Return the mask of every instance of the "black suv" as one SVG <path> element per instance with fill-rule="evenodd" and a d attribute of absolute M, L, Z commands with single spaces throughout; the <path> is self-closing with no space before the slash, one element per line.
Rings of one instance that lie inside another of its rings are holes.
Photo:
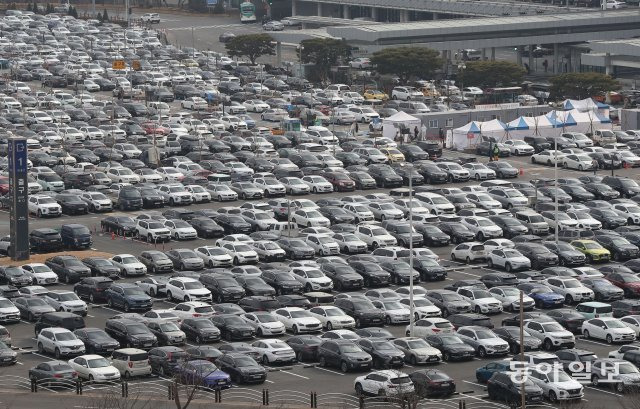
<path fill-rule="evenodd" d="M 43 328 L 59 327 L 67 329 L 73 332 L 74 330 L 85 328 L 85 322 L 83 318 L 75 313 L 65 312 L 52 312 L 50 313 L 45 313 L 41 315 L 39 320 L 35 324 L 35 332 L 36 336 Z"/>
<path fill-rule="evenodd" d="M 237 302 L 245 296 L 245 290 L 235 279 L 232 275 L 222 274 L 218 275 L 212 274 L 201 274 L 199 280 L 203 285 L 207 289 L 211 292 L 213 300 L 214 300 L 218 303 L 231 302 Z"/>
<path fill-rule="evenodd" d="M 490 400 L 504 401 L 510 404 L 519 404 L 521 401 L 521 384 L 515 382 L 510 373 L 506 372 L 495 372 L 487 383 L 487 389 Z M 530 380 L 525 380 L 524 390 L 526 403 L 531 404 L 537 404 L 542 402 L 543 398 L 543 392 L 541 388 L 537 386 Z"/>
<path fill-rule="evenodd" d="M 544 137 L 538 136 L 525 136 L 523 141 L 530 145 L 534 148 L 536 153 L 542 152 L 542 151 L 546 150 L 551 149 L 551 145 Z"/>
<path fill-rule="evenodd" d="M 340 368 L 344 374 L 350 370 L 369 371 L 372 365 L 372 359 L 371 355 L 362 350 L 362 348 L 352 342 L 353 341 L 342 339 L 324 341 L 318 348 L 318 358 L 320 367 L 332 366 Z"/>
<path fill-rule="evenodd" d="M 383 221 L 382 225 L 389 233 L 391 235 L 397 239 L 398 245 L 405 247 L 409 247 L 411 240 L 413 241 L 413 246 L 418 247 L 422 246 L 424 240 L 423 235 L 417 232 L 412 230 L 410 223 L 405 221 L 394 221 L 390 220 L 388 221 Z"/>
<path fill-rule="evenodd" d="M 494 325 L 488 317 L 482 314 L 472 313 L 462 313 L 450 315 L 447 319 L 451 322 L 451 324 L 458 328 L 465 326 L 478 326 L 487 328 L 491 329 L 494 328 Z"/>
<path fill-rule="evenodd" d="M 131 347 L 143 349 L 148 349 L 157 346 L 157 337 L 142 323 L 127 319 L 110 319 L 106 321 L 105 328 L 105 332 L 110 336 L 118 341 L 122 347 Z"/>
<path fill-rule="evenodd" d="M 602 183 L 607 185 L 616 190 L 624 197 L 630 198 L 640 193 L 640 185 L 634 180 L 626 177 L 606 176 L 602 179 Z"/>
<path fill-rule="evenodd" d="M 38 252 L 47 252 L 60 250 L 63 246 L 61 235 L 58 231 L 50 228 L 38 228 L 30 232 L 29 237 L 29 241 L 31 249 Z"/>
<path fill-rule="evenodd" d="M 385 318 L 385 313 L 376 308 L 370 300 L 364 299 L 350 299 L 342 298 L 335 300 L 334 305 L 344 311 L 348 315 L 354 318 L 356 327 L 360 328 L 366 326 L 382 326 Z"/>

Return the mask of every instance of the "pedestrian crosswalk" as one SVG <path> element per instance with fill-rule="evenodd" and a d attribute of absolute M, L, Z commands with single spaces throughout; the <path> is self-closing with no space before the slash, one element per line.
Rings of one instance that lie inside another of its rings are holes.
<path fill-rule="evenodd" d="M 213 25 L 205 26 L 197 26 L 189 27 L 191 26 L 181 27 L 177 27 L 167 28 L 163 30 L 170 31 L 184 31 L 205 29 L 220 28 L 232 28 L 247 27 L 247 25 L 238 23 L 238 24 Z"/>

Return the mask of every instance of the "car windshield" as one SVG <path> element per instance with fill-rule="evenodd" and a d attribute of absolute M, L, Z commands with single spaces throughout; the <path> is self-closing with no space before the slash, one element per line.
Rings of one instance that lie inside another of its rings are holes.
<path fill-rule="evenodd" d="M 78 296 L 74 293 L 68 292 L 70 293 L 62 293 L 58 295 L 59 302 L 60 301 L 72 301 L 79 300 Z"/>
<path fill-rule="evenodd" d="M 167 322 L 169 323 L 164 323 L 160 324 L 160 327 L 161 331 L 166 332 L 172 332 L 179 331 L 179 329 L 176 324 L 175 324 L 171 322 Z"/>
<path fill-rule="evenodd" d="M 407 376 L 403 376 L 395 378 L 394 378 L 390 380 L 391 383 L 395 385 L 403 384 L 407 384 L 412 382 L 410 378 Z"/>
<path fill-rule="evenodd" d="M 199 289 L 203 288 L 203 286 L 200 282 L 192 281 L 194 282 L 188 281 L 190 282 L 185 282 L 184 285 L 186 290 L 190 290 Z"/>
<path fill-rule="evenodd" d="M 134 335 L 147 334 L 149 333 L 147 328 L 144 325 L 140 324 L 136 324 L 134 325 L 129 325 L 126 327 L 127 331 L 130 335 Z"/>
<path fill-rule="evenodd" d="M 340 351 L 343 353 L 355 353 L 362 352 L 362 350 L 358 347 L 354 345 L 343 345 L 341 346 L 340 347 Z"/>
<path fill-rule="evenodd" d="M 235 359 L 235 363 L 237 367 L 253 367 L 257 366 L 256 362 L 251 358 L 247 357 L 241 357 Z"/>
<path fill-rule="evenodd" d="M 545 323 L 541 324 L 545 331 L 546 332 L 553 332 L 564 331 L 564 329 L 559 323 L 553 322 L 548 322 L 550 323 Z"/>
<path fill-rule="evenodd" d="M 59 341 L 70 341 L 78 339 L 76 337 L 73 333 L 67 332 L 62 332 L 60 333 L 56 333 L 55 336 L 56 340 Z"/>
<path fill-rule="evenodd" d="M 493 333 L 489 331 L 476 331 L 476 335 L 478 339 L 489 339 L 496 338 L 496 335 Z"/>
<path fill-rule="evenodd" d="M 291 317 L 294 318 L 304 318 L 311 317 L 310 313 L 307 311 L 301 311 L 293 310 L 295 311 L 290 311 Z"/>
<path fill-rule="evenodd" d="M 89 369 L 90 368 L 94 368 L 92 369 L 98 368 L 102 368 L 109 367 L 110 365 L 109 361 L 107 359 L 103 358 L 100 358 L 96 359 L 92 359 L 87 361 Z"/>
<path fill-rule="evenodd" d="M 617 320 L 608 320 L 605 322 L 608 328 L 626 328 L 626 325 L 621 322 Z"/>
<path fill-rule="evenodd" d="M 137 288 L 124 288 L 124 294 L 127 295 L 144 295 L 144 293 L 141 289 Z"/>

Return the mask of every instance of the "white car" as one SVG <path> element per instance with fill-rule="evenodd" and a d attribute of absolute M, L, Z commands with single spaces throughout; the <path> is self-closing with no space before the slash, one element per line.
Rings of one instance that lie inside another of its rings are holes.
<path fill-rule="evenodd" d="M 240 315 L 241 318 L 254 328 L 257 336 L 259 337 L 284 335 L 286 331 L 284 324 L 275 318 L 275 317 L 272 313 L 264 311 L 257 311 L 259 312 L 247 313 Z"/>
<path fill-rule="evenodd" d="M 489 268 L 496 267 L 504 268 L 508 272 L 520 270 L 527 270 L 531 268 L 531 263 L 529 259 L 523 255 L 518 250 L 507 248 L 497 248 L 487 253 L 487 262 Z"/>
<path fill-rule="evenodd" d="M 278 180 L 285 188 L 287 194 L 294 195 L 300 195 L 307 194 L 311 192 L 310 186 L 301 179 L 297 177 L 284 177 Z"/>
<path fill-rule="evenodd" d="M 165 220 L 163 225 L 171 231 L 171 236 L 176 240 L 193 240 L 197 239 L 197 231 L 189 224 L 185 220 L 173 219 L 171 220 Z"/>
<path fill-rule="evenodd" d="M 193 198 L 192 194 L 188 192 L 184 186 L 180 184 L 173 184 L 169 185 L 163 185 L 159 187 L 157 191 L 170 206 L 174 206 L 178 204 L 186 205 L 193 203 Z"/>
<path fill-rule="evenodd" d="M 120 274 L 122 277 L 133 276 L 138 276 L 147 274 L 147 269 L 145 265 L 139 261 L 136 257 L 130 254 L 120 254 L 114 256 L 110 259 L 113 264 L 120 270 Z"/>
<path fill-rule="evenodd" d="M 595 161 L 587 155 L 583 154 L 569 154 L 564 157 L 561 165 L 565 168 L 578 170 L 582 171 L 587 170 L 593 170 Z"/>
<path fill-rule="evenodd" d="M 502 312 L 502 304 L 500 301 L 493 297 L 491 293 L 485 289 L 473 287 L 462 287 L 457 289 L 457 292 L 460 296 L 471 304 L 473 310 L 478 314 L 497 314 Z"/>
<path fill-rule="evenodd" d="M 0 296 L 0 322 L 5 323 L 16 323 L 20 321 L 20 310 L 8 299 Z"/>
<path fill-rule="evenodd" d="M 546 350 L 551 351 L 551 350 L 565 347 L 572 348 L 575 346 L 575 338 L 573 334 L 564 328 L 557 322 L 549 322 L 539 323 L 535 321 L 527 321 L 524 325 L 524 329 L 532 336 L 542 341 L 543 347 Z"/>
<path fill-rule="evenodd" d="M 577 221 L 577 228 L 579 229 L 598 230 L 602 228 L 602 223 L 591 216 L 588 212 L 584 211 L 566 211 L 567 215 L 571 218 Z"/>
<path fill-rule="evenodd" d="M 290 363 L 296 361 L 296 353 L 286 342 L 278 339 L 264 339 L 253 342 L 251 345 L 261 356 L 261 361 L 265 366 L 273 363 Z"/>
<path fill-rule="evenodd" d="M 443 196 L 435 193 L 425 192 L 414 195 L 418 200 L 435 215 L 446 214 L 451 214 L 455 213 L 456 209 L 454 205 Z"/>
<path fill-rule="evenodd" d="M 205 265 L 210 268 L 231 266 L 233 262 L 233 258 L 229 254 L 224 248 L 213 246 L 202 246 L 193 250 L 203 261 Z"/>
<path fill-rule="evenodd" d="M 309 234 L 306 238 L 305 243 L 312 247 L 316 253 L 321 256 L 325 256 L 336 255 L 340 254 L 340 248 L 338 242 L 332 238 L 324 235 L 313 234 Z"/>
<path fill-rule="evenodd" d="M 527 368 L 528 373 L 527 378 L 543 390 L 543 394 L 552 402 L 571 400 L 580 400 L 584 395 L 584 388 L 582 384 L 567 374 L 564 370 L 558 369 L 553 369 L 550 371 L 548 367 L 539 367 L 536 366 Z"/>
<path fill-rule="evenodd" d="M 168 301 L 177 300 L 182 300 L 185 302 L 194 301 L 211 302 L 212 298 L 211 292 L 197 279 L 188 277 L 176 277 L 169 280 L 166 285 L 166 293 Z"/>
<path fill-rule="evenodd" d="M 411 316 L 409 307 L 401 303 L 397 300 L 374 300 L 372 302 L 376 308 L 384 312 L 385 316 L 385 321 L 386 325 L 401 324 L 409 322 Z"/>
<path fill-rule="evenodd" d="M 520 290 L 507 286 L 499 286 L 489 289 L 489 293 L 496 299 L 501 302 L 504 310 L 518 311 L 520 307 Z M 524 310 L 532 310 L 535 306 L 535 302 L 532 298 L 525 294 L 523 294 L 523 304 Z"/>
<path fill-rule="evenodd" d="M 310 309 L 309 311 L 311 315 L 320 321 L 325 329 L 330 331 L 334 329 L 350 329 L 355 328 L 355 320 L 351 317 L 347 315 L 340 308 L 332 306 L 318 306 Z"/>
<path fill-rule="evenodd" d="M 113 210 L 113 202 L 107 196 L 100 192 L 85 192 L 80 195 L 80 197 L 83 201 L 89 205 L 89 211 L 94 212 L 108 212 Z"/>
<path fill-rule="evenodd" d="M 545 164 L 550 166 L 555 164 L 557 162 L 559 166 L 561 166 L 566 155 L 560 151 L 546 150 L 535 154 L 531 156 L 531 162 L 535 164 Z"/>
<path fill-rule="evenodd" d="M 457 329 L 457 335 L 464 343 L 474 348 L 477 355 L 481 358 L 486 358 L 487 356 L 502 355 L 507 355 L 509 352 L 509 343 L 499 337 L 492 331 L 486 327 L 476 326 L 465 326 Z"/>
<path fill-rule="evenodd" d="M 253 246 L 260 260 L 265 261 L 278 261 L 286 259 L 286 252 L 276 243 L 272 241 L 264 240 L 260 240 L 252 243 Z"/>
<path fill-rule="evenodd" d="M 333 240 L 337 242 L 341 252 L 347 254 L 357 254 L 366 252 L 368 247 L 366 243 L 358 238 L 355 234 L 351 233 L 338 233 L 333 236 Z"/>
<path fill-rule="evenodd" d="M 640 224 L 640 206 L 634 203 L 618 203 L 613 205 L 613 209 L 619 214 L 627 219 L 628 224 Z"/>
<path fill-rule="evenodd" d="M 36 342 L 38 351 L 40 354 L 47 353 L 53 354 L 58 360 L 63 356 L 73 356 L 83 354 L 85 353 L 85 344 L 80 340 L 70 331 L 64 328 L 52 327 L 52 328 L 43 328 L 37 336 Z"/>
<path fill-rule="evenodd" d="M 275 315 L 278 320 L 284 324 L 286 329 L 291 331 L 295 334 L 320 332 L 322 329 L 322 323 L 316 318 L 311 315 L 309 311 L 303 309 L 298 307 L 286 307 L 275 310 Z"/>
<path fill-rule="evenodd" d="M 437 307 L 430 301 L 425 298 L 418 297 L 414 297 L 413 301 L 414 309 L 414 320 L 417 321 L 422 318 L 439 317 L 441 316 L 441 310 Z M 407 308 L 410 308 L 411 303 L 409 298 L 402 298 L 398 301 L 402 304 Z"/>
<path fill-rule="evenodd" d="M 508 249 L 512 249 L 515 247 L 515 243 L 509 239 L 501 238 L 497 238 L 495 239 L 491 239 L 484 242 L 485 251 L 490 252 L 498 248 Z"/>
<path fill-rule="evenodd" d="M 134 282 L 140 288 L 147 294 L 152 297 L 161 296 L 166 296 L 166 286 L 167 278 L 160 276 L 155 277 L 146 277 L 141 280 Z"/>
<path fill-rule="evenodd" d="M 420 100 L 424 98 L 422 92 L 413 87 L 407 86 L 398 86 L 393 88 L 391 98 L 394 99 L 409 101 L 407 100 Z"/>
<path fill-rule="evenodd" d="M 251 111 L 257 113 L 261 113 L 268 109 L 271 109 L 269 105 L 263 101 L 258 99 L 251 99 L 243 102 L 243 104 L 247 110 L 247 111 Z"/>
<path fill-rule="evenodd" d="M 308 210 L 298 209 L 292 214 L 291 218 L 291 222 L 299 226 L 306 227 L 329 227 L 331 224 L 330 220 L 314 209 Z"/>
<path fill-rule="evenodd" d="M 106 172 L 108 177 L 115 183 L 128 183 L 135 184 L 139 182 L 140 180 L 139 176 L 134 173 L 130 169 L 122 167 L 123 168 L 111 168 Z"/>
<path fill-rule="evenodd" d="M 572 304 L 576 302 L 590 301 L 594 299 L 594 291 L 584 286 L 578 279 L 567 277 L 550 277 L 542 282 L 545 284 L 556 293 L 565 297 L 565 302 L 568 304 Z"/>
<path fill-rule="evenodd" d="M 258 254 L 255 250 L 251 245 L 251 243 L 246 243 L 238 242 L 236 243 L 225 243 L 221 246 L 227 250 L 229 254 L 232 258 L 235 265 L 252 263 L 257 263 L 259 260 Z"/>
<path fill-rule="evenodd" d="M 525 155 L 531 155 L 535 153 L 535 149 L 530 145 L 522 140 L 512 139 L 507 140 L 502 143 L 508 147 L 509 147 L 511 154 L 516 156 Z"/>
<path fill-rule="evenodd" d="M 303 182 L 308 185 L 312 193 L 326 193 L 333 192 L 333 185 L 324 178 L 325 177 L 314 175 L 304 176 L 302 179 Z"/>
<path fill-rule="evenodd" d="M 45 217 L 58 217 L 62 215 L 62 209 L 60 205 L 51 197 L 46 195 L 39 194 L 29 196 L 28 203 L 28 210 L 30 214 L 33 214 L 40 218 Z"/>
<path fill-rule="evenodd" d="M 154 323 L 158 323 L 171 322 L 180 326 L 181 318 L 176 315 L 173 309 L 154 309 L 146 312 L 143 316 L 145 324 Z"/>
<path fill-rule="evenodd" d="M 174 167 L 160 167 L 155 170 L 163 177 L 163 181 L 172 182 L 178 182 L 184 179 L 185 175 Z"/>
<path fill-rule="evenodd" d="M 450 256 L 453 261 L 464 260 L 468 263 L 486 259 L 486 254 L 485 249 L 482 243 L 476 242 L 466 242 L 458 245 L 451 250 Z"/>
<path fill-rule="evenodd" d="M 374 248 L 390 246 L 397 246 L 397 239 L 391 235 L 383 228 L 376 225 L 364 224 L 366 225 L 358 225 L 356 230 L 354 233 L 357 237 L 366 243 L 368 247 Z"/>
<path fill-rule="evenodd" d="M 410 332 L 410 325 L 405 326 L 405 332 L 406 336 L 413 336 L 423 338 L 430 335 L 452 334 L 456 331 L 454 326 L 446 319 L 438 317 L 431 317 L 418 320 L 414 324 L 414 330 L 412 335 Z"/>
<path fill-rule="evenodd" d="M 468 163 L 464 164 L 464 168 L 468 169 L 469 173 L 470 173 L 471 177 L 478 181 L 483 180 L 496 179 L 496 173 L 494 170 L 490 169 L 485 165 L 481 163 L 474 162 L 472 163 Z"/>
<path fill-rule="evenodd" d="M 183 109 L 198 110 L 198 111 L 207 109 L 208 108 L 208 104 L 206 100 L 201 97 L 189 97 L 187 98 L 181 102 L 181 106 Z"/>
<path fill-rule="evenodd" d="M 177 304 L 173 309 L 174 314 L 178 316 L 182 320 L 190 318 L 208 318 L 212 317 L 215 313 L 215 311 L 211 305 L 207 302 L 195 301 L 190 301 Z"/>
<path fill-rule="evenodd" d="M 225 201 L 234 201 L 238 199 L 238 193 L 231 189 L 228 185 L 224 184 L 211 183 L 206 185 L 205 189 L 210 193 L 212 199 L 216 200 L 220 202 Z"/>
<path fill-rule="evenodd" d="M 44 300 L 57 311 L 61 311 L 75 313 L 83 316 L 87 316 L 88 309 L 87 304 L 78 297 L 73 291 L 58 290 L 54 290 L 49 292 L 45 295 Z"/>
<path fill-rule="evenodd" d="M 578 222 L 570 217 L 565 213 L 560 212 L 556 213 L 552 211 L 544 211 L 540 213 L 546 223 L 547 223 L 553 232 L 557 228 L 560 230 L 568 229 L 577 228 Z"/>
<path fill-rule="evenodd" d="M 69 364 L 78 375 L 79 378 L 97 382 L 109 382 L 118 381 L 120 378 L 120 373 L 118 369 L 110 364 L 110 362 L 105 358 L 99 355 L 83 355 L 68 361 Z"/>
<path fill-rule="evenodd" d="M 625 352 L 634 351 L 640 351 L 640 345 L 632 344 L 628 344 L 620 347 L 619 349 L 612 351 L 609 352 L 608 355 L 609 358 L 619 359 L 623 359 L 623 356 L 627 353 Z"/>
<path fill-rule="evenodd" d="M 403 396 L 414 393 L 414 385 L 409 376 L 402 372 L 394 370 L 385 370 L 381 371 L 377 371 L 357 377 L 354 382 L 354 386 L 357 396 L 366 396 L 366 395 L 382 397 L 388 397 Z"/>
<path fill-rule="evenodd" d="M 31 278 L 34 285 L 52 285 L 58 283 L 58 277 L 56 273 L 51 270 L 51 268 L 44 264 L 40 263 L 30 263 L 21 266 L 22 270 Z"/>
<path fill-rule="evenodd" d="M 294 267 L 292 270 L 293 277 L 304 286 L 304 292 L 310 292 L 314 291 L 331 292 L 333 289 L 333 281 L 317 268 L 313 267 Z"/>
<path fill-rule="evenodd" d="M 369 58 L 365 57 L 358 57 L 360 58 L 355 58 L 349 62 L 349 66 L 353 68 L 364 69 L 372 68 L 371 67 L 371 61 Z"/>
<path fill-rule="evenodd" d="M 624 317 L 620 318 L 620 321 L 629 328 L 633 330 L 636 334 L 636 338 L 640 338 L 640 315 L 629 315 Z"/>
<path fill-rule="evenodd" d="M 595 318 L 584 321 L 582 325 L 582 333 L 585 339 L 590 339 L 592 338 L 604 340 L 609 344 L 616 343 L 628 343 L 633 342 L 636 338 L 636 331 L 630 328 L 617 318 L 609 317 L 603 317 L 599 318 Z"/>
<path fill-rule="evenodd" d="M 161 222 L 153 220 L 137 220 L 135 229 L 135 233 L 138 239 L 145 239 L 149 243 L 153 243 L 169 241 L 171 237 L 171 231 L 167 228 Z"/>
<path fill-rule="evenodd" d="M 260 116 L 263 121 L 279 122 L 284 119 L 288 118 L 288 114 L 286 110 L 278 108 L 272 108 L 266 110 L 262 112 Z"/>

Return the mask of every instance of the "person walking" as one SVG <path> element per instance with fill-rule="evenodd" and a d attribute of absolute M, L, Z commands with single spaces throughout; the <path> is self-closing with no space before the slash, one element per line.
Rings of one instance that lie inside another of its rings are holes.
<path fill-rule="evenodd" d="M 357 121 L 355 121 L 355 133 L 358 134 L 359 132 L 359 126 Z"/>
<path fill-rule="evenodd" d="M 417 126 L 415 126 L 414 129 L 414 140 L 417 140 L 419 135 L 419 130 Z"/>
<path fill-rule="evenodd" d="M 493 147 L 493 159 L 494 161 L 498 161 L 499 159 L 500 150 L 497 144 L 494 144 Z"/>
<path fill-rule="evenodd" d="M 422 124 L 421 129 L 421 140 L 426 140 L 427 136 L 427 130 L 426 125 Z"/>
<path fill-rule="evenodd" d="M 542 64 L 544 68 L 545 74 L 548 70 L 548 61 L 549 60 L 545 59 Z"/>
<path fill-rule="evenodd" d="M 445 133 L 443 129 L 441 128 L 440 127 L 438 133 L 441 143 L 443 149 L 446 148 L 446 144 Z"/>
<path fill-rule="evenodd" d="M 355 136 L 357 132 L 356 128 L 357 124 L 356 122 L 353 122 L 350 127 L 350 133 L 354 136 Z"/>

